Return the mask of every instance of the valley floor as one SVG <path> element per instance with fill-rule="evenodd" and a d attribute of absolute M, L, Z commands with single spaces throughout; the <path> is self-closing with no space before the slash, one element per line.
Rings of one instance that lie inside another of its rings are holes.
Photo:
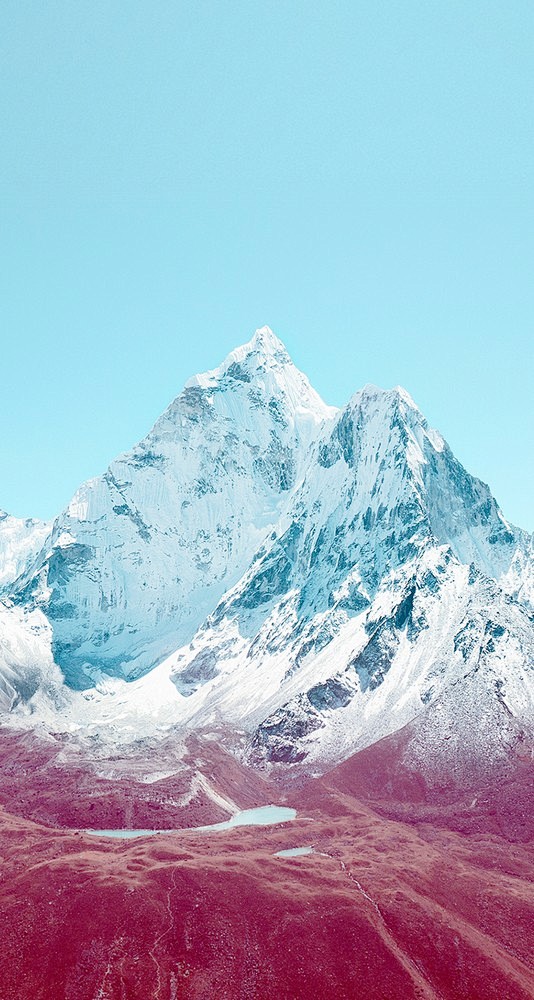
<path fill-rule="evenodd" d="M 199 741 L 182 754 L 173 774 L 146 783 L 131 772 L 103 778 L 80 757 L 76 767 L 60 743 L 5 731 L 0 732 L 3 760 L 0 782 L 0 923 L 3 955 L 0 994 L 2 1000 L 253 1000 L 412 1000 L 527 1000 L 534 995 L 532 928 L 534 924 L 531 832 L 527 824 L 530 773 L 521 761 L 479 789 L 478 802 L 451 787 L 426 792 L 397 766 L 399 741 L 384 741 L 321 778 L 300 780 L 285 788 L 242 767 L 212 743 Z M 234 800 L 241 809 L 274 801 L 296 807 L 296 820 L 267 827 L 240 827 L 211 834 L 186 828 L 227 818 L 223 803 Z M 87 836 L 82 827 L 180 827 L 180 832 L 123 841 Z M 284 857 L 277 852 L 311 845 L 313 852 Z"/>

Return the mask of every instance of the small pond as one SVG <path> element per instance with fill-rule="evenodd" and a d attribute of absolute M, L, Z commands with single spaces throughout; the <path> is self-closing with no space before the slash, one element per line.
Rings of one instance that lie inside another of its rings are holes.
<path fill-rule="evenodd" d="M 303 847 L 297 847 L 288 849 L 284 849 L 277 852 L 273 855 L 277 857 L 288 858 L 302 856 L 312 854 L 314 849 L 310 846 L 305 846 Z"/>

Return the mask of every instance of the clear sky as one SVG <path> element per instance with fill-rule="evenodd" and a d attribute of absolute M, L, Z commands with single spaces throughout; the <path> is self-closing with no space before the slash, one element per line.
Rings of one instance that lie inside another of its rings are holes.
<path fill-rule="evenodd" d="M 405 386 L 466 467 L 489 483 L 507 518 L 534 530 L 532 420 L 534 281 L 534 6 L 531 0 L 364 0 L 308 2 L 113 0 L 3 0 L 0 15 L 0 366 L 0 506 L 17 515 L 52 516 L 67 502 L 77 486 L 142 436 L 190 375 L 215 365 L 258 326 L 269 323 L 328 403 L 342 404 L 364 383 Z"/>

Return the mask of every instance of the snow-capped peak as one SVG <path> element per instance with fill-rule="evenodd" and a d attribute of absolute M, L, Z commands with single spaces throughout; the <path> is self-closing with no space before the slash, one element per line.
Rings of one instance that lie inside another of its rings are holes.
<path fill-rule="evenodd" d="M 289 359 L 285 346 L 279 338 L 277 337 L 269 326 L 266 325 L 257 329 L 250 341 L 243 349 L 247 348 L 261 352 L 265 354 L 280 355 L 284 355 Z"/>
<path fill-rule="evenodd" d="M 246 381 L 246 375 L 263 370 L 279 366 L 293 365 L 290 357 L 284 345 L 275 335 L 269 327 L 265 326 L 257 330 L 251 339 L 246 343 L 233 349 L 226 357 L 221 364 L 214 369 L 193 376 L 186 382 L 186 387 L 199 385 L 204 388 L 214 387 L 229 374 L 234 378 Z"/>
<path fill-rule="evenodd" d="M 246 344 L 230 353 L 218 368 L 192 378 L 139 445 L 118 457 L 103 475 L 85 483 L 55 523 L 50 545 L 20 583 L 53 622 L 54 656 L 72 687 L 85 686 L 103 673 L 132 677 L 152 667 L 163 655 L 190 638 L 224 593 L 244 574 L 255 552 L 276 525 L 291 493 L 303 477 L 319 430 L 338 412 L 326 406 L 271 331 L 264 327 Z"/>
<path fill-rule="evenodd" d="M 196 375 L 186 382 L 185 391 L 199 389 L 206 391 L 208 400 L 210 391 L 219 393 L 223 390 L 243 396 L 254 396 L 257 404 L 280 408 L 285 412 L 285 417 L 292 424 L 296 414 L 315 425 L 333 418 L 338 412 L 337 408 L 328 406 L 313 388 L 308 379 L 294 364 L 284 345 L 268 326 L 257 329 L 250 341 L 232 350 L 218 367 Z M 182 397 L 178 397 L 166 413 L 171 412 Z"/>
<path fill-rule="evenodd" d="M 277 754 L 286 728 L 296 746 L 303 734 L 322 731 L 325 712 L 337 714 L 354 702 L 351 726 L 362 726 L 361 705 L 381 717 L 381 703 L 404 720 L 437 691 L 431 672 L 449 677 L 442 663 L 465 667 L 456 654 L 473 585 L 484 576 L 497 581 L 488 592 L 491 610 L 484 610 L 487 595 L 482 583 L 471 617 L 492 612 L 484 648 L 497 656 L 507 601 L 499 587 L 527 603 L 533 574 L 532 542 L 505 521 L 487 487 L 464 470 L 404 389 L 365 385 L 341 411 L 327 406 L 292 362 L 282 342 L 264 326 L 247 343 L 233 350 L 218 367 L 191 379 L 141 443 L 116 459 L 105 473 L 82 486 L 36 553 L 32 541 L 22 574 L 8 594 L 22 615 L 40 613 L 39 640 L 49 644 L 41 663 L 44 686 L 52 661 L 66 680 L 62 693 L 86 711 L 85 697 L 115 701 L 101 678 L 132 682 L 148 673 L 140 687 L 125 684 L 126 715 L 132 706 L 129 690 L 137 690 L 145 712 L 145 693 L 165 675 L 163 717 L 172 722 L 188 717 L 244 719 Z M 18 637 L 0 662 L 0 683 L 7 676 L 9 697 L 27 699 L 37 654 Z M 0 549 L 20 551 L 18 530 L 4 519 L 0 525 Z M 525 611 L 518 605 L 506 627 L 523 642 Z M 390 730 L 393 715 L 386 713 L 381 727 L 361 730 L 361 740 Z M 451 613 L 445 622 L 439 615 L 448 602 Z"/>
<path fill-rule="evenodd" d="M 347 404 L 348 408 L 365 405 L 370 402 L 379 404 L 384 409 L 389 408 L 403 404 L 407 409 L 417 415 L 421 422 L 426 423 L 421 411 L 409 393 L 402 386 L 398 385 L 389 389 L 382 388 L 372 383 L 366 383 L 363 387 L 357 390 L 352 396 Z"/>

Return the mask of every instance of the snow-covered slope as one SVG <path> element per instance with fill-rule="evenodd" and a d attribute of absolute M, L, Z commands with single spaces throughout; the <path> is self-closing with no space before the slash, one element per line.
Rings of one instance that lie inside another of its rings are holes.
<path fill-rule="evenodd" d="M 403 389 L 385 391 L 366 385 L 340 412 L 326 406 L 291 362 L 281 343 L 265 328 L 214 371 L 194 378 L 137 447 L 116 460 L 103 476 L 84 485 L 58 520 L 36 561 L 33 554 L 12 590 L 13 607 L 4 607 L 4 631 L 18 636 L 0 663 L 6 682 L 6 697 L 21 718 L 29 714 L 49 725 L 95 732 L 102 738 L 127 741 L 158 730 L 223 727 L 234 747 L 254 761 L 322 763 L 343 758 L 419 716 L 443 718 L 444 708 L 461 718 L 480 752 L 497 753 L 533 724 L 532 669 L 534 654 L 532 537 L 507 523 L 486 485 L 467 474 Z M 21 641 L 20 634 L 39 613 L 39 654 Z M 37 663 L 36 685 L 17 690 L 17 678 L 31 675 Z M 475 689 L 482 722 L 472 734 L 473 700 Z"/>
<path fill-rule="evenodd" d="M 66 690 L 60 668 L 53 662 L 51 628 L 45 616 L 38 609 L 28 610 L 16 606 L 8 599 L 0 601 L 0 713 L 13 712 L 20 706 L 25 713 L 36 693 L 38 699 L 50 700 L 55 714 L 69 701 L 69 694 Z"/>
<path fill-rule="evenodd" d="M 0 509 L 0 595 L 9 591 L 16 580 L 24 570 L 31 566 L 33 561 L 41 549 L 52 528 L 51 523 L 30 519 L 20 519 L 9 515 L 4 511 Z"/>

